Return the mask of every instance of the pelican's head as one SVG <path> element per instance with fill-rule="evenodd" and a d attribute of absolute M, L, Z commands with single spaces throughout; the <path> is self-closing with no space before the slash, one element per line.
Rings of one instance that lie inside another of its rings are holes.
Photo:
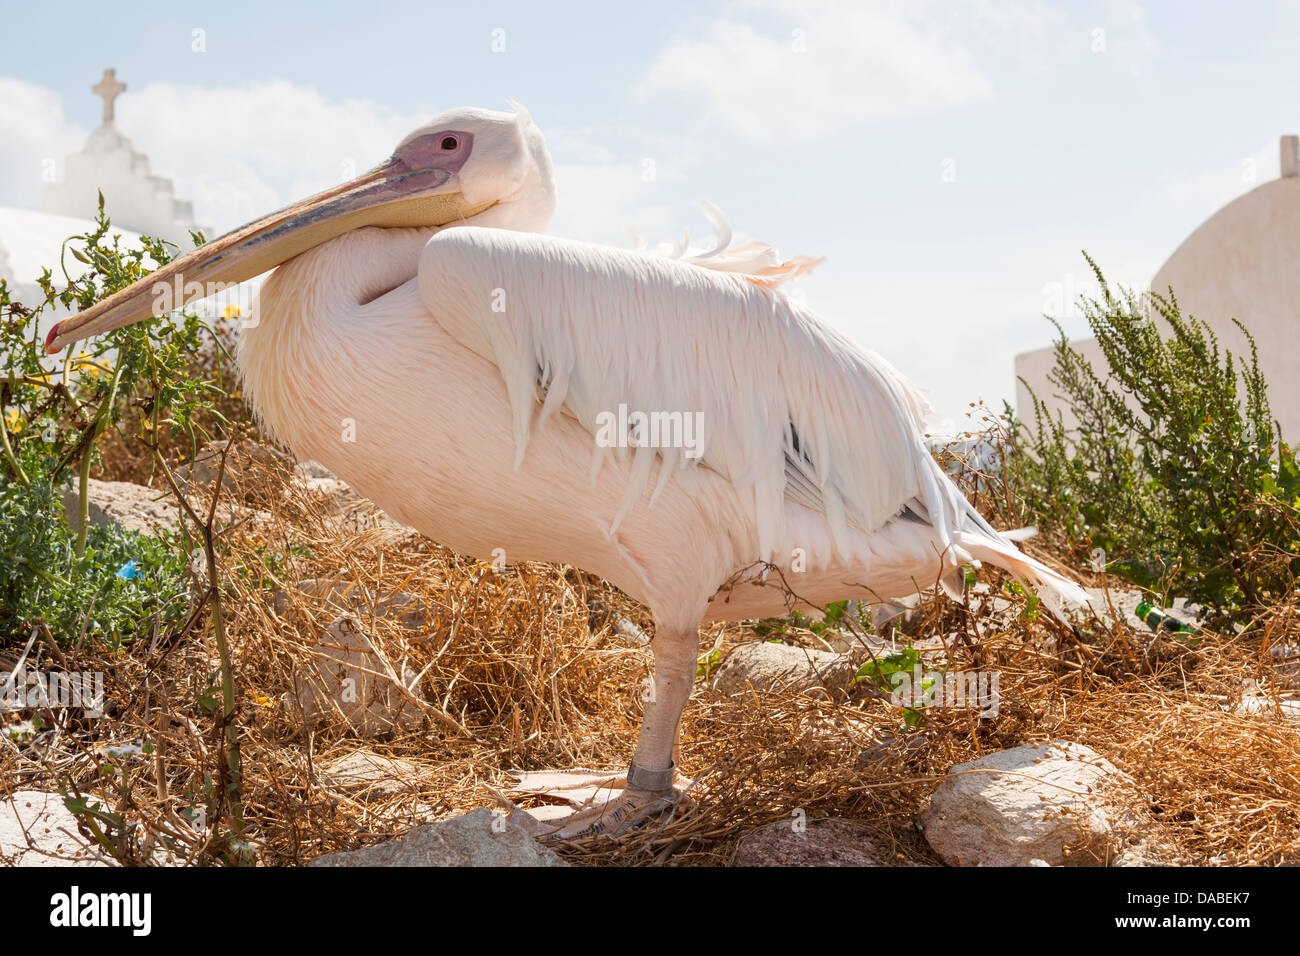
<path fill-rule="evenodd" d="M 543 231 L 554 209 L 555 196 L 551 160 L 542 135 L 524 108 L 515 103 L 511 113 L 464 107 L 447 111 L 405 137 L 388 160 L 356 179 L 258 219 L 176 259 L 140 281 L 53 327 L 46 338 L 47 351 L 56 352 L 68 344 L 137 322 L 254 277 L 345 232 L 365 226 L 430 228 L 466 224 L 530 231 Z M 179 302 L 172 290 L 184 290 Z"/>
<path fill-rule="evenodd" d="M 468 204 L 475 206 L 490 202 L 490 207 L 474 216 L 472 224 L 532 232 L 543 232 L 555 209 L 555 192 L 551 159 L 543 136 L 521 104 L 511 102 L 515 110 L 509 113 L 465 107 L 444 112 L 407 136 L 397 147 L 393 156 L 411 165 L 446 169 L 453 174 L 455 186 Z"/>

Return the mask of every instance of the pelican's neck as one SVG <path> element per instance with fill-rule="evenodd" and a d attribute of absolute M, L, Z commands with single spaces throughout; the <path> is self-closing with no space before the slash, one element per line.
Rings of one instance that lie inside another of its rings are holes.
<path fill-rule="evenodd" d="M 249 346 L 257 345 L 260 334 L 267 333 L 283 341 L 312 327 L 348 321 L 349 316 L 357 316 L 366 304 L 417 275 L 420 252 L 437 229 L 389 229 L 368 227 L 343 234 L 282 264 L 263 284 L 257 313 L 260 320 L 247 339 Z"/>
<path fill-rule="evenodd" d="M 322 392 L 339 382 L 327 370 L 344 371 L 350 356 L 367 343 L 368 303 L 417 276 L 420 252 L 437 229 L 387 229 L 370 227 L 345 233 L 280 265 L 267 279 L 260 290 L 252 323 L 241 331 L 238 350 L 245 391 L 263 425 L 298 454 L 310 456 L 311 422 L 305 412 L 311 405 L 327 400 Z"/>

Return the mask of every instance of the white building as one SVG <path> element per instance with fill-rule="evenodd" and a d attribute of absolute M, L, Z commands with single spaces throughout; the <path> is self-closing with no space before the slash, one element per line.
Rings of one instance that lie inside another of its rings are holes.
<path fill-rule="evenodd" d="M 1151 281 L 1151 290 L 1164 294 L 1172 287 L 1182 312 L 1206 323 L 1218 337 L 1221 346 L 1240 356 L 1249 356 L 1248 342 L 1232 322 L 1234 317 L 1243 322 L 1255 339 L 1273 413 L 1289 443 L 1300 443 L 1300 137 L 1284 136 L 1281 140 L 1281 177 L 1258 187 L 1229 203 L 1208 219 L 1177 248 Z M 1024 382 L 1055 412 L 1062 407 L 1046 377 L 1054 364 L 1053 349 L 1049 347 L 1016 355 L 1017 413 L 1023 420 L 1032 421 L 1032 404 Z M 1106 362 L 1094 338 L 1071 342 L 1071 347 L 1085 355 L 1100 372 Z"/>
<path fill-rule="evenodd" d="M 31 307 L 44 298 L 36 282 L 43 270 L 49 267 L 57 286 L 67 285 L 62 274 L 64 267 L 72 278 L 81 275 L 87 267 L 63 248 L 64 241 L 71 236 L 85 234 L 96 229 L 91 219 L 51 214 L 37 211 L 0 207 L 0 278 L 7 280 L 12 298 Z M 139 247 L 139 234 L 117 227 L 114 223 L 113 234 L 120 234 L 123 247 Z"/>
<path fill-rule="evenodd" d="M 63 177 L 46 189 L 40 211 L 0 206 L 0 278 L 6 279 L 13 299 L 31 307 L 44 298 L 36 281 L 46 267 L 52 271 L 56 286 L 66 286 L 63 270 L 78 278 L 87 267 L 63 248 L 65 239 L 93 231 L 100 191 L 104 195 L 106 211 L 112 223 L 111 234 L 120 236 L 123 248 L 139 248 L 141 233 L 168 240 L 184 251 L 193 247 L 189 231 L 202 228 L 195 222 L 191 202 L 176 199 L 171 180 L 151 174 L 148 158 L 133 149 L 130 140 L 114 126 L 114 101 L 126 88 L 109 68 L 91 91 L 103 98 L 103 122 L 88 138 L 83 150 L 66 158 Z M 227 305 L 235 305 L 247 314 L 257 284 L 248 284 L 194 305 L 201 315 L 224 315 Z M 41 316 L 42 332 L 68 312 L 61 308 Z"/>
<path fill-rule="evenodd" d="M 42 211 L 66 216 L 93 218 L 97 210 L 99 193 L 103 193 L 107 212 L 115 227 L 168 240 L 184 250 L 191 248 L 190 231 L 198 229 L 191 202 L 176 199 L 172 180 L 151 174 L 149 159 L 134 150 L 130 140 L 114 126 L 114 101 L 127 87 L 115 79 L 115 70 L 107 69 L 92 91 L 103 98 L 103 122 L 90 134 L 82 151 L 67 157 L 62 178 L 46 188 L 42 204 Z"/>

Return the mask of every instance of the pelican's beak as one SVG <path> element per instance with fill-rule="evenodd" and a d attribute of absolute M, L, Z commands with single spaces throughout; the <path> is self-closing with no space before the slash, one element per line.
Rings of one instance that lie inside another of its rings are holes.
<path fill-rule="evenodd" d="M 256 276 L 340 234 L 364 226 L 401 227 L 431 227 L 471 218 L 489 208 L 493 202 L 470 204 L 458 190 L 454 174 L 444 169 L 412 169 L 402 159 L 394 158 L 357 179 L 290 206 L 248 224 L 183 255 L 139 281 L 78 314 L 55 324 L 46 338 L 47 351 L 56 352 L 71 343 L 158 315 Z"/>

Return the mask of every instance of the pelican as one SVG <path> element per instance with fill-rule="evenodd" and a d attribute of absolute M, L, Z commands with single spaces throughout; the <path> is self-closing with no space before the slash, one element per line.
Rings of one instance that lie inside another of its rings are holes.
<path fill-rule="evenodd" d="M 629 768 L 610 782 L 614 798 L 574 814 L 563 833 L 614 833 L 680 797 L 679 725 L 696 673 L 701 622 L 781 616 L 790 610 L 782 587 L 731 587 L 777 568 L 801 600 L 816 605 L 856 595 L 880 601 L 909 597 L 939 581 L 958 594 L 964 566 L 985 561 L 1061 601 L 1084 602 L 1079 586 L 1025 554 L 981 517 L 934 461 L 924 442 L 925 399 L 886 360 L 851 343 L 766 277 L 541 235 L 556 204 L 551 162 L 543 137 L 524 110 L 507 113 L 465 108 L 445 112 L 401 141 L 388 161 L 350 182 L 235 229 L 51 329 L 49 350 L 150 317 L 155 288 L 184 287 L 186 300 L 276 268 L 261 289 L 256 325 L 242 333 L 239 352 L 245 387 L 264 426 L 301 458 L 320 461 L 393 517 L 463 554 L 570 564 L 600 576 L 650 608 L 654 618 L 652 691 Z"/>

